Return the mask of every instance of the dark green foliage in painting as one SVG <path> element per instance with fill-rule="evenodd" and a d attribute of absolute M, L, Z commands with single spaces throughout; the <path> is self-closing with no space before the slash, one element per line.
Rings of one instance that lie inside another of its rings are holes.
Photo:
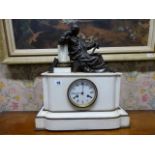
<path fill-rule="evenodd" d="M 81 37 L 86 40 L 91 41 L 93 40 L 98 41 L 101 47 L 111 47 L 134 46 L 143 46 L 147 45 L 148 36 L 149 28 L 149 20 L 136 19 L 130 20 L 125 19 L 120 20 L 112 19 L 87 19 L 83 20 L 65 19 L 62 20 L 58 19 L 52 19 L 48 20 L 42 19 L 14 19 L 12 23 L 13 23 L 13 28 L 15 39 L 16 48 L 19 49 L 41 49 L 56 48 L 58 43 L 57 42 L 62 33 L 68 29 L 70 24 L 75 23 L 75 22 L 79 24 L 81 29 L 80 37 Z"/>

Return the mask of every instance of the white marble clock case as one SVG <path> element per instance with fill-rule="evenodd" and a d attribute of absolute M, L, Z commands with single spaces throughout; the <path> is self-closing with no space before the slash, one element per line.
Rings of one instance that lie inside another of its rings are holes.
<path fill-rule="evenodd" d="M 57 73 L 50 73 L 46 72 L 42 73 L 43 81 L 43 94 L 44 98 L 43 102 L 43 107 L 37 115 L 36 120 L 36 129 L 59 130 L 86 130 L 107 129 L 112 129 L 124 127 L 129 127 L 129 117 L 127 113 L 119 106 L 120 91 L 121 73 L 71 73 L 61 73 L 63 72 Z M 87 79 L 93 82 L 96 86 L 98 91 L 98 95 L 95 103 L 90 106 L 86 108 L 79 108 L 71 104 L 68 99 L 67 95 L 67 91 L 70 84 L 77 79 Z"/>

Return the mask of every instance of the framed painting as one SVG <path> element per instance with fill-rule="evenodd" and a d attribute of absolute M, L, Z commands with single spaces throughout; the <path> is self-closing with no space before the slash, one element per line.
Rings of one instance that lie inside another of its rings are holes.
<path fill-rule="evenodd" d="M 103 56 L 106 61 L 121 61 L 130 60 L 128 61 L 137 60 L 150 60 L 155 58 L 154 48 L 155 42 L 155 20 L 143 19 L 15 19 L 9 20 L 0 20 L 0 32 L 1 46 L 0 50 L 3 63 L 13 64 L 26 63 L 47 63 L 52 62 L 53 58 L 57 56 L 57 42 L 59 38 L 69 27 L 73 23 L 78 23 L 81 30 L 79 35 L 84 39 L 90 41 L 96 40 L 100 45 L 98 52 L 102 53 Z"/>

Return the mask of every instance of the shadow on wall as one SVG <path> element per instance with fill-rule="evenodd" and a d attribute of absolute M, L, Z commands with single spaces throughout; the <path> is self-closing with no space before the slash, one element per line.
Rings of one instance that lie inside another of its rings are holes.
<path fill-rule="evenodd" d="M 153 61 L 127 61 L 123 62 L 112 62 L 108 63 L 110 67 L 114 69 L 115 71 L 120 72 L 133 72 L 135 71 L 143 73 L 151 72 L 155 71 L 155 62 Z"/>
<path fill-rule="evenodd" d="M 37 77 L 39 77 L 41 73 L 47 71 L 49 67 L 50 66 L 46 64 L 42 65 L 44 64 L 39 65 L 41 64 L 36 64 L 30 65 L 32 64 L 24 64 L 26 65 L 21 64 L 19 65 L 6 65 L 2 66 L 5 67 L 5 71 L 3 71 L 3 77 L 8 79 L 21 80 L 33 80 Z"/>
<path fill-rule="evenodd" d="M 24 64 L 26 65 L 20 64 L 22 65 L 3 65 L 5 66 L 4 77 L 10 79 L 28 80 L 34 80 L 36 77 L 40 76 L 41 73 L 47 71 L 48 69 L 50 64 Z M 135 61 L 132 61 L 128 62 L 111 62 L 107 63 L 108 66 L 113 69 L 117 72 L 127 73 L 130 72 L 135 72 L 133 71 L 144 73 L 151 72 L 155 71 L 155 62 L 153 61 L 141 61 L 137 62 Z"/>

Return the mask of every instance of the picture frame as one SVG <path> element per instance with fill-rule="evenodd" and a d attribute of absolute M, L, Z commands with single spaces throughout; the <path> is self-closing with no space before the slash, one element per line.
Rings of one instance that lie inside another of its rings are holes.
<path fill-rule="evenodd" d="M 43 49 L 16 49 L 12 23 L 12 19 L 8 19 L 4 20 L 0 20 L 0 58 L 2 63 L 9 64 L 24 64 L 49 63 L 56 57 L 58 53 L 57 48 Z M 150 18 L 150 22 L 147 45 L 143 46 L 134 46 L 114 47 L 102 47 L 98 50 L 96 50 L 102 54 L 105 61 L 127 61 L 154 60 L 155 58 L 155 20 Z"/>

